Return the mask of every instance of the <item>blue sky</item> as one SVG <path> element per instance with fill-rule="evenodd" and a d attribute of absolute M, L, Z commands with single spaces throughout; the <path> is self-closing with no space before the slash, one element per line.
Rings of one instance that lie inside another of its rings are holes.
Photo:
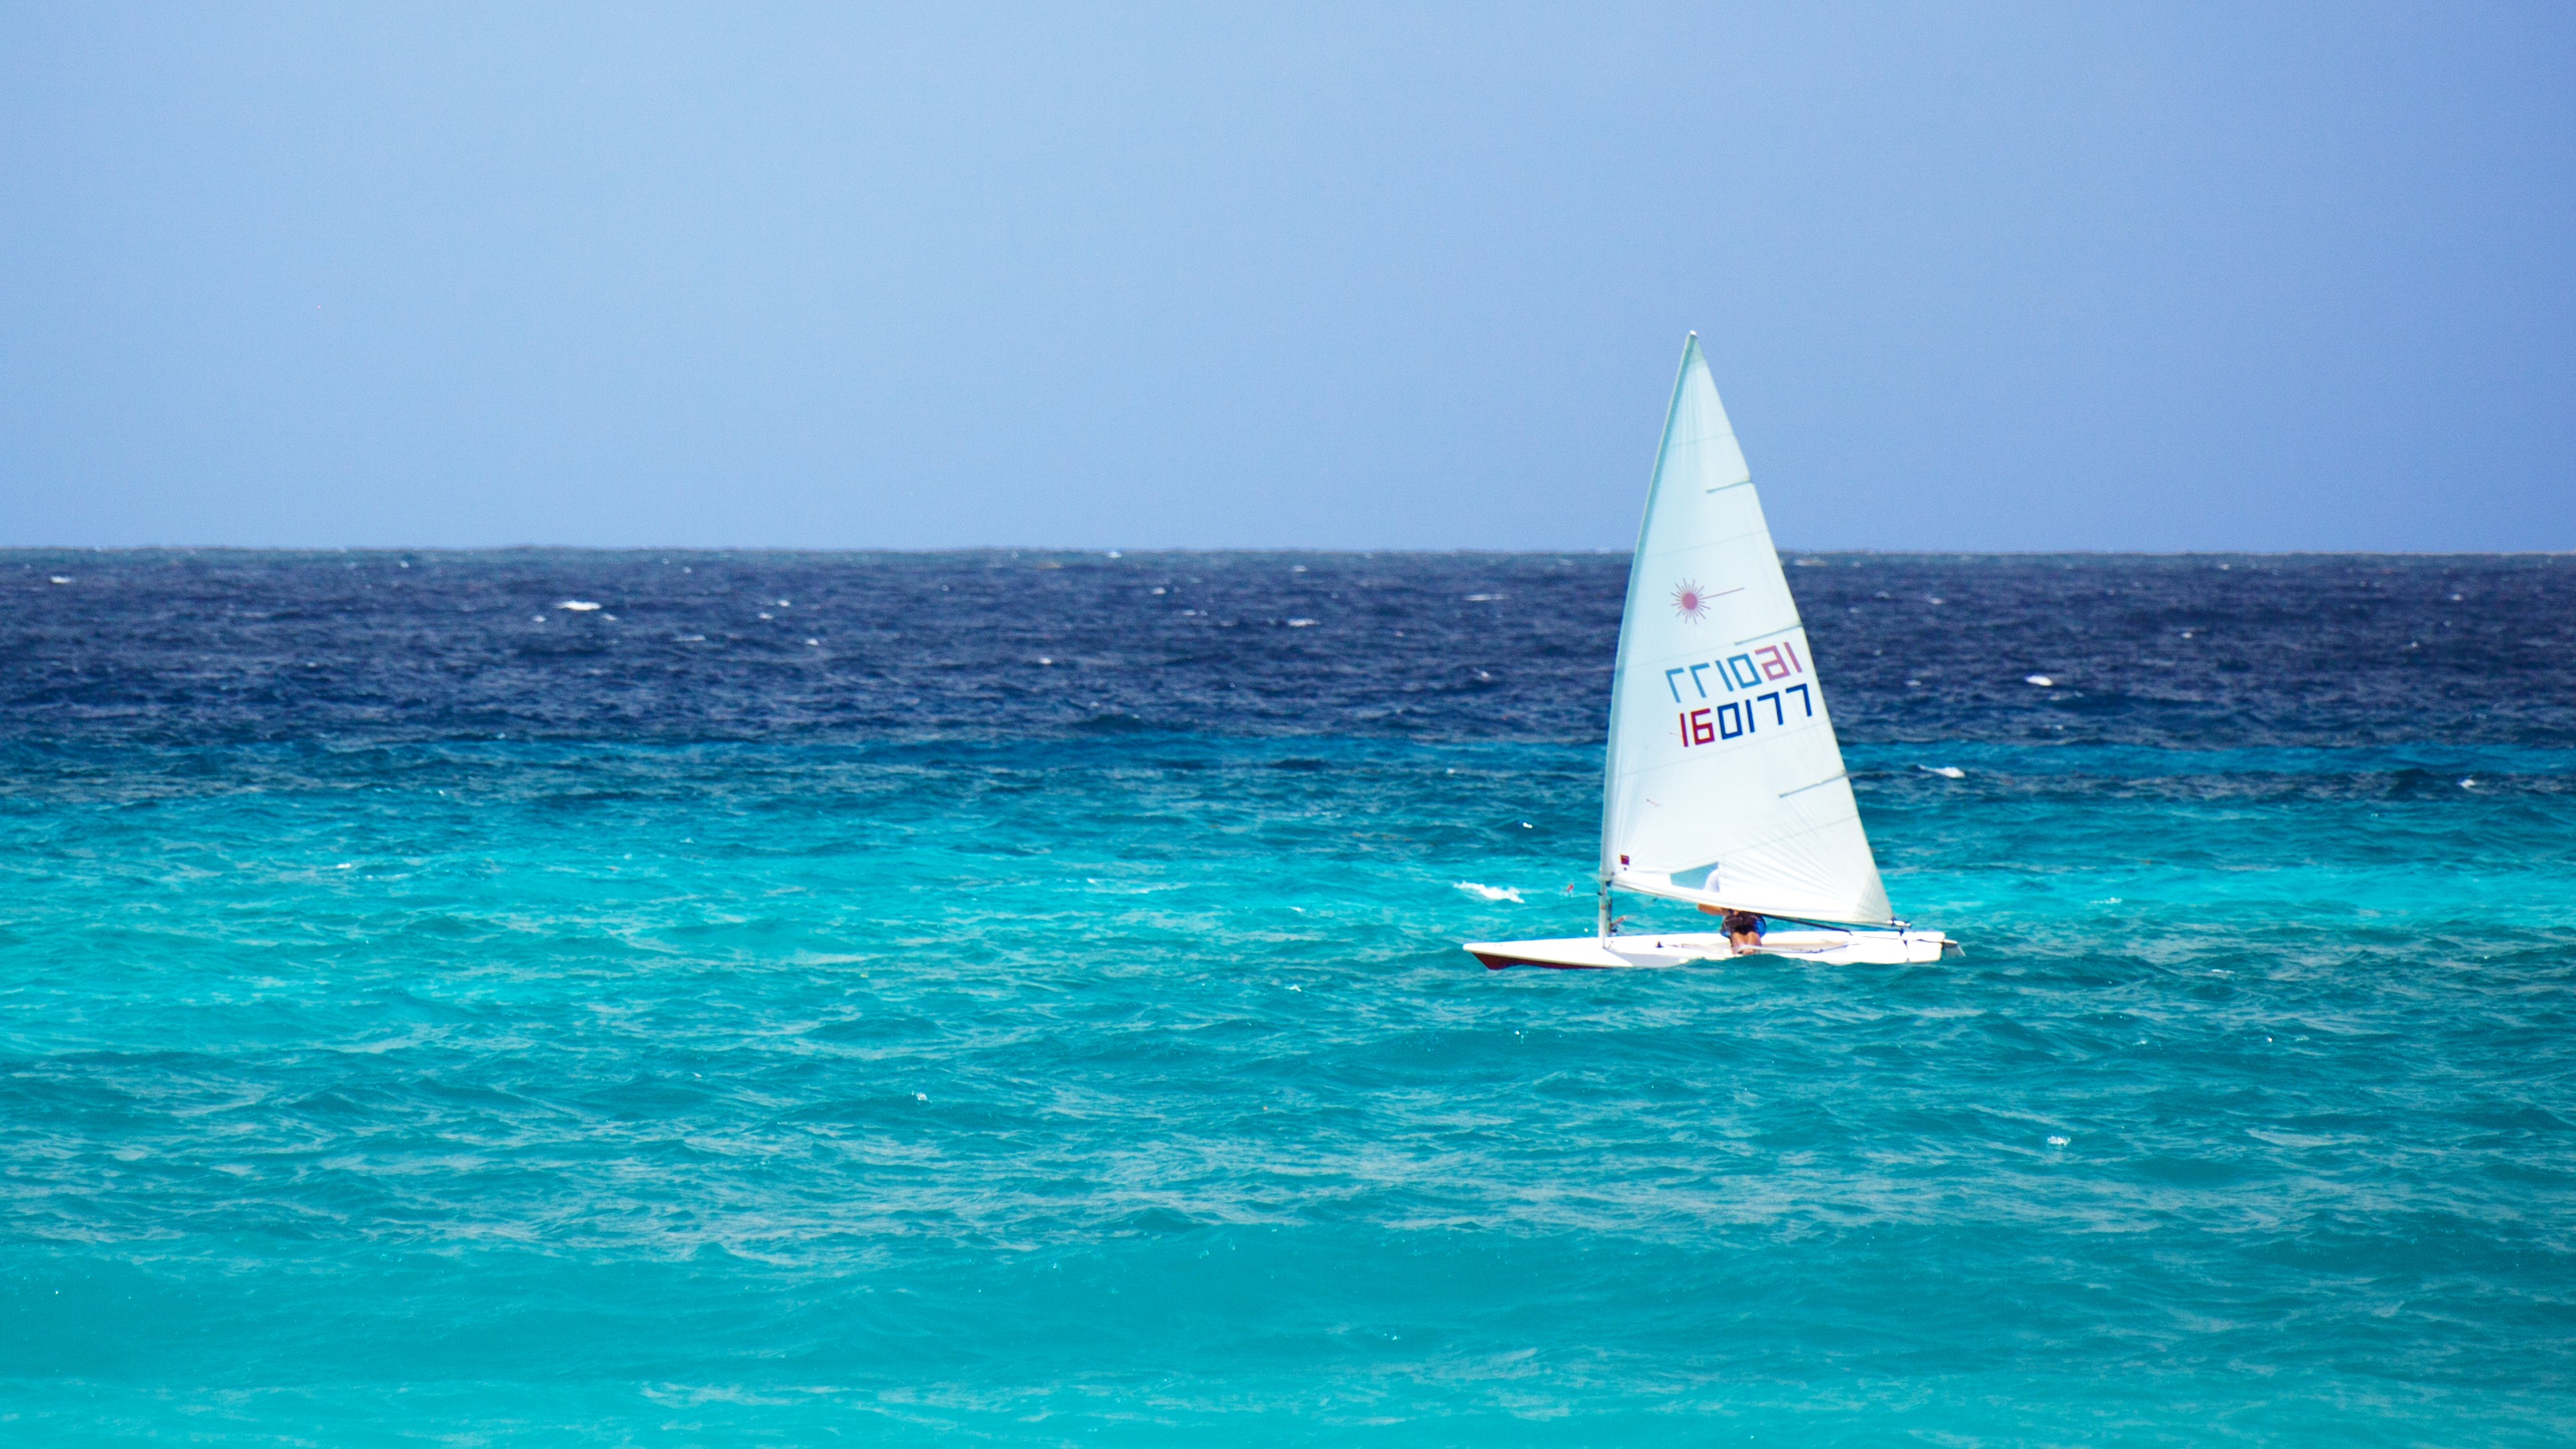
<path fill-rule="evenodd" d="M 2573 549 L 2576 526 L 2576 10 L 2566 7 L 1121 7 L 863 11 L 852 7 L 65 7 L 0 10 L 0 544 L 1627 547 L 1683 333 L 1700 330 L 1784 545 L 1892 549 Z"/>

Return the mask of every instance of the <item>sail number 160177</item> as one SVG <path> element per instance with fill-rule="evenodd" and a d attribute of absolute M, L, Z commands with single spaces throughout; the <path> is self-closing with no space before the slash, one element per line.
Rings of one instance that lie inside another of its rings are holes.
<path fill-rule="evenodd" d="M 1808 683 L 1782 684 L 1777 682 L 1805 673 L 1804 664 L 1791 644 L 1784 641 L 1752 652 L 1702 664 L 1678 666 L 1664 672 L 1676 703 L 1690 702 L 1679 690 L 1679 682 L 1687 676 L 1699 698 L 1712 698 L 1706 678 L 1713 674 L 1725 694 L 1739 696 L 1717 704 L 1678 712 L 1679 737 L 1684 748 L 1711 745 L 1757 733 L 1763 726 L 1760 716 L 1767 706 L 1775 728 L 1815 715 L 1812 689 Z M 1793 717 L 1787 708 L 1794 698 L 1801 712 Z M 1765 691 L 1764 684 L 1778 684 Z"/>

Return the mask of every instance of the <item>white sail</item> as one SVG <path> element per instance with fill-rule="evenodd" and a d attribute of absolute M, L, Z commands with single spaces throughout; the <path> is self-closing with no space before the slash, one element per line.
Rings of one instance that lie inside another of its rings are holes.
<path fill-rule="evenodd" d="M 1633 562 L 1614 673 L 1604 805 L 1601 871 L 1617 888 L 1805 920 L 1876 925 L 1890 923 L 1890 905 L 1863 830 L 1804 633 L 1746 465 L 1694 334 L 1687 341 Z"/>

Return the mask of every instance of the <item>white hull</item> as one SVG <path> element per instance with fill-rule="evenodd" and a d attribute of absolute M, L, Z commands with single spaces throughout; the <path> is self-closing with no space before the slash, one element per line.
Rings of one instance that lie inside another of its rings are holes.
<path fill-rule="evenodd" d="M 1865 928 L 1803 928 L 1765 932 L 1762 945 L 1739 953 L 1723 933 L 1640 934 L 1499 942 L 1470 942 L 1464 948 L 1490 968 L 1525 965 L 1570 969 L 1600 969 L 1670 967 L 1743 955 L 1771 956 L 1831 965 L 1914 964 L 1934 962 L 1959 947 L 1940 932 Z"/>

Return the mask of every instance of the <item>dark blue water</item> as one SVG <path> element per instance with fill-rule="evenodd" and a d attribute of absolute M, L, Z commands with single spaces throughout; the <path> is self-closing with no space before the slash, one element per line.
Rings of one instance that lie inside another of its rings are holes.
<path fill-rule="evenodd" d="M 1455 942 L 1587 927 L 1602 715 L 1626 562 L 1597 556 L 17 553 L 0 555 L 0 1431 L 10 1442 L 722 1444 L 975 1440 L 1017 1443 L 2565 1443 L 2576 1422 L 2576 561 L 2545 558 L 1801 558 L 1791 572 L 1896 906 L 1969 945 L 1939 967 L 1826 970 L 1761 959 L 1666 973 L 1485 973 Z"/>

